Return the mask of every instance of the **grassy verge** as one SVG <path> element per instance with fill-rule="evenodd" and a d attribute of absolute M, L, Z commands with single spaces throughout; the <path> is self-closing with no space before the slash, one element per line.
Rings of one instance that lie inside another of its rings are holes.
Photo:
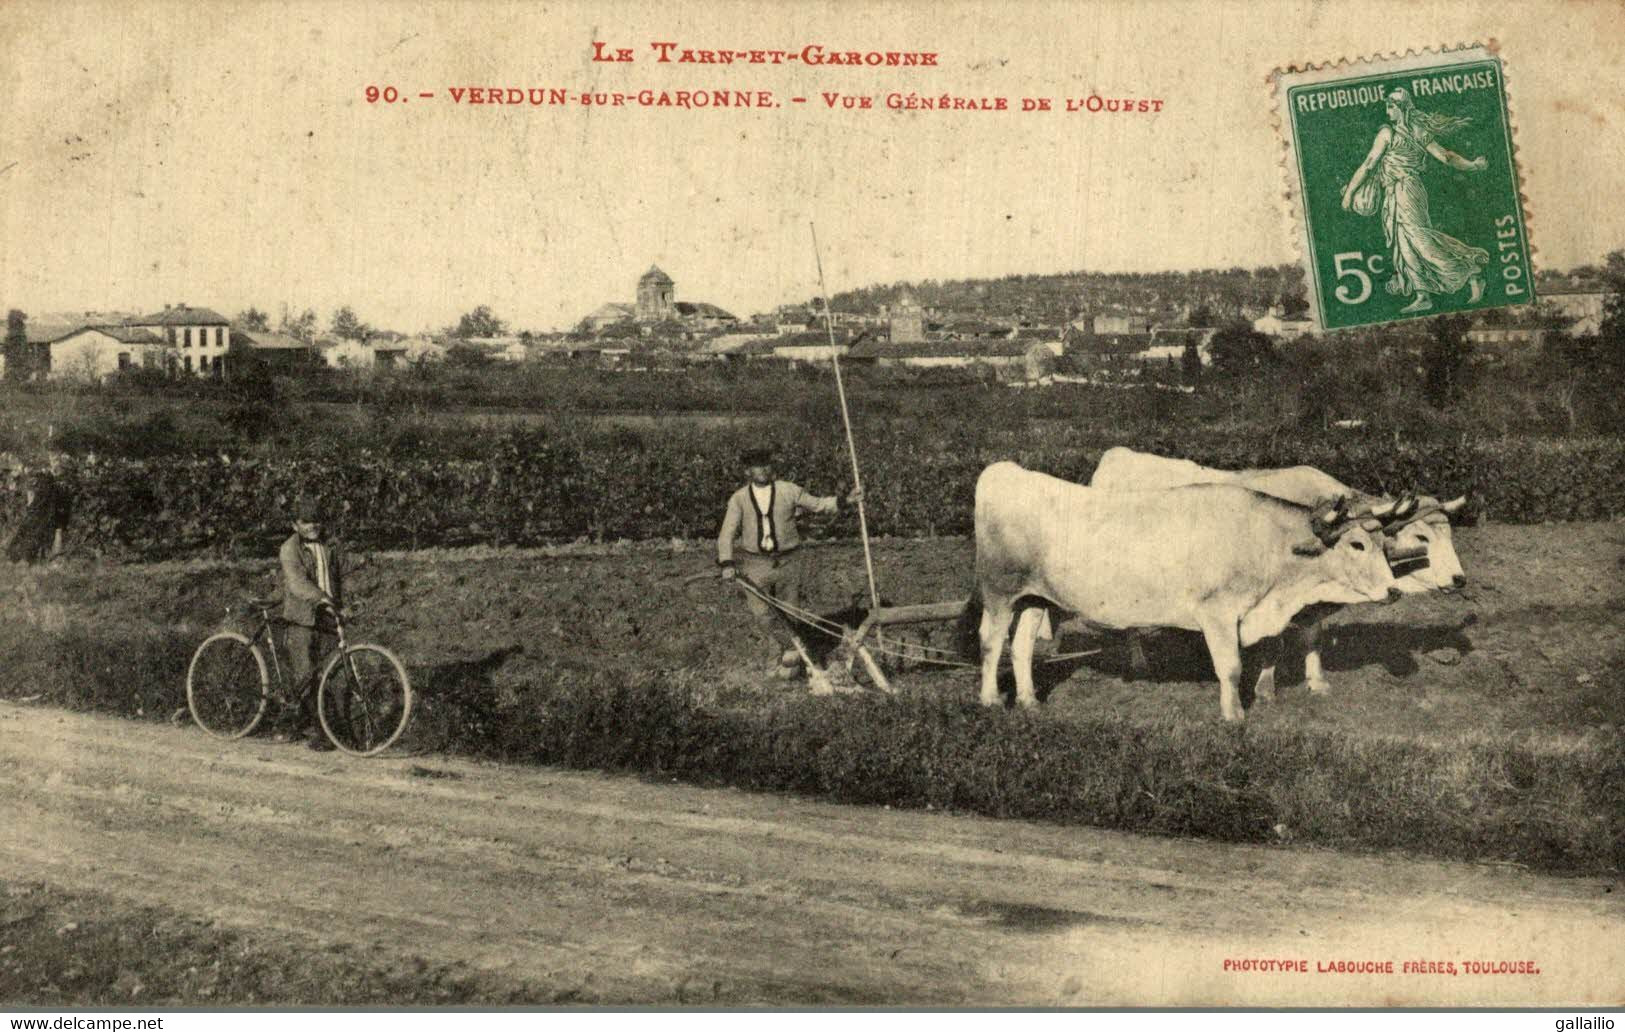
<path fill-rule="evenodd" d="M 989 712 L 971 702 L 925 695 L 822 699 L 794 695 L 732 703 L 694 673 L 553 670 L 546 678 L 501 686 L 455 666 L 413 669 L 425 703 L 410 735 L 417 745 L 507 761 L 633 772 L 753 789 L 802 793 L 848 802 L 918 807 L 1237 841 L 1291 840 L 1344 848 L 1396 848 L 1451 859 L 1510 861 L 1557 873 L 1617 870 L 1625 864 L 1625 754 L 1619 728 L 1591 728 L 1579 734 L 1473 731 L 1406 736 L 1350 733 L 1347 728 L 1277 721 L 1236 728 L 1186 716 Z M 31 697 L 67 708 L 160 720 L 185 703 L 177 675 L 197 636 L 151 632 L 124 636 L 71 623 L 55 630 L 0 628 L 10 696 L 23 684 Z"/>
<path fill-rule="evenodd" d="M 460 747 L 502 760 L 620 770 L 823 796 L 840 801 L 935 809 L 1237 841 L 1295 840 L 1340 847 L 1397 848 L 1455 859 L 1512 861 L 1555 872 L 1618 869 L 1625 861 L 1625 759 L 1617 734 L 1565 739 L 1467 734 L 1423 743 L 1414 739 L 1351 737 L 1335 729 L 1278 725 L 1243 729 L 1173 718 L 1149 721 L 985 710 L 975 703 L 928 697 L 790 700 L 771 708 L 727 709 L 705 703 L 706 690 L 680 676 L 627 680 L 603 676 L 556 684 L 498 712 L 442 699 L 442 719 L 461 723 Z"/>

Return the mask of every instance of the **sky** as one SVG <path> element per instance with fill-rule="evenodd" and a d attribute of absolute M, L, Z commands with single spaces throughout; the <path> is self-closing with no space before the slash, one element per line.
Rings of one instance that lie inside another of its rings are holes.
<path fill-rule="evenodd" d="M 881 283 L 1085 270 L 1122 272 L 1296 262 L 1269 73 L 1274 67 L 1494 39 L 1506 63 L 1537 268 L 1570 268 L 1625 246 L 1625 7 L 1613 3 L 1151 2 L 1082 4 L 820 3 L 45 3 L 12 0 L 0 13 L 0 305 L 36 312 L 106 309 L 146 311 L 182 301 L 223 311 L 314 307 L 324 322 L 345 303 L 371 324 L 409 332 L 442 327 L 484 303 L 516 329 L 566 328 L 606 301 L 631 302 L 638 276 L 656 263 L 675 280 L 677 300 L 713 302 L 741 316 L 822 293 L 809 225 L 815 226 L 829 292 Z M 659 63 L 652 42 L 694 49 L 934 52 L 933 67 Z M 582 106 L 581 93 L 767 90 L 779 106 L 733 110 Z M 564 88 L 570 102 L 536 107 L 456 103 L 451 90 L 479 86 Z M 892 94 L 1004 99 L 1015 111 L 888 110 Z M 1064 111 L 1090 97 L 1162 102 L 1158 111 Z M 633 50 L 632 62 L 593 62 L 594 43 Z M 823 93 L 872 98 L 873 109 L 829 108 Z M 395 87 L 407 102 L 368 102 L 366 87 Z M 1021 98 L 1047 98 L 1053 110 L 1021 113 Z"/>

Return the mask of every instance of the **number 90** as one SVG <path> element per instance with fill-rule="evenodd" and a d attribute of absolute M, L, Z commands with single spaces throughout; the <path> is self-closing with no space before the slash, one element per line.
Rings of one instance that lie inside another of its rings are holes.
<path fill-rule="evenodd" d="M 381 99 L 386 103 L 395 103 L 399 98 L 398 90 L 392 86 L 388 86 L 381 88 L 370 85 L 364 90 L 367 103 L 376 103 Z"/>

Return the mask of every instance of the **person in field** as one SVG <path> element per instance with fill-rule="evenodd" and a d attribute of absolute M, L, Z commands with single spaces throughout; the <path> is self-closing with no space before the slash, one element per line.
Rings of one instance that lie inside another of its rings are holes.
<path fill-rule="evenodd" d="M 305 686 L 316 670 L 316 662 L 338 644 L 332 615 L 326 608 L 338 611 L 342 605 L 341 562 L 336 548 L 324 536 L 324 514 L 319 503 L 309 497 L 296 503 L 291 534 L 279 548 L 280 577 L 283 591 L 283 617 L 286 623 L 285 639 L 294 686 Z M 308 747 L 324 752 L 334 747 L 322 731 L 315 713 L 315 691 L 304 693 L 303 718 Z"/>
<path fill-rule="evenodd" d="M 796 520 L 799 512 L 838 513 L 844 504 L 856 504 L 862 493 L 857 487 L 845 496 L 817 496 L 788 481 L 773 478 L 774 457 L 766 449 L 752 449 L 741 456 L 748 482 L 729 498 L 717 543 L 717 560 L 726 581 L 742 574 L 764 593 L 791 606 L 799 606 L 806 564 Z M 775 673 L 781 680 L 791 680 L 805 671 L 792 631 L 767 602 L 747 592 L 746 603 L 759 625 L 773 637 L 780 651 Z"/>
<path fill-rule="evenodd" d="M 65 461 L 61 453 L 52 453 L 46 467 L 31 474 L 25 479 L 26 491 L 25 512 L 6 549 L 6 558 L 12 562 L 39 563 L 55 557 L 62 552 L 64 533 L 71 519 L 72 503 L 71 494 L 59 483 Z"/>

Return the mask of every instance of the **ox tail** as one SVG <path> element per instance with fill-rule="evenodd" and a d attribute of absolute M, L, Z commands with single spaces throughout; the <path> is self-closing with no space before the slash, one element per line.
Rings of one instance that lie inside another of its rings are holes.
<path fill-rule="evenodd" d="M 970 661 L 979 661 L 981 657 L 980 624 L 984 606 L 980 590 L 978 585 L 967 600 L 963 611 L 954 625 L 953 646 L 960 658 Z"/>

